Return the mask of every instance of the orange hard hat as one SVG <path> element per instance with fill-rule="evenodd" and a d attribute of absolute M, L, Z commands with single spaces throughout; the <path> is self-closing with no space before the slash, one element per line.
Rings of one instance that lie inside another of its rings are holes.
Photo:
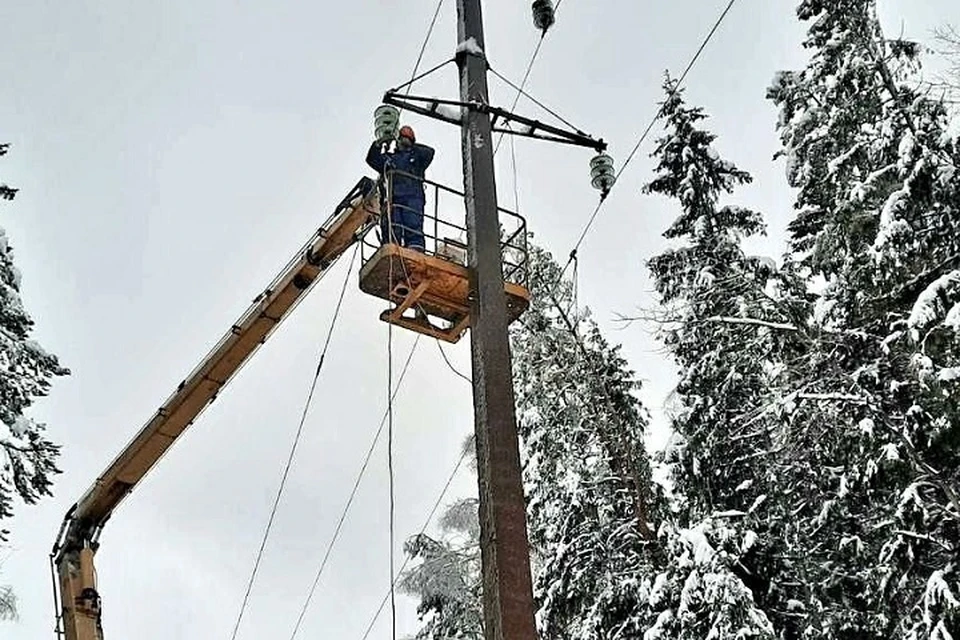
<path fill-rule="evenodd" d="M 408 138 L 412 141 L 415 141 L 415 134 L 412 128 L 407 125 L 403 125 L 399 130 L 399 136 Z"/>

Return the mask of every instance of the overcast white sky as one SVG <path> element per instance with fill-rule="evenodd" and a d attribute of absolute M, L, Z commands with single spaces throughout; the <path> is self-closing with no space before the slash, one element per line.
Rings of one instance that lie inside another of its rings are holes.
<path fill-rule="evenodd" d="M 11 0 L 0 5 L 0 140 L 13 143 L 0 174 L 21 193 L 0 211 L 23 273 L 24 301 L 37 321 L 36 337 L 74 371 L 33 412 L 65 447 L 55 498 L 17 512 L 0 582 L 14 584 L 22 600 L 19 624 L 0 624 L 4 639 L 21 640 L 50 637 L 53 617 L 47 556 L 63 514 L 366 170 L 362 160 L 371 136 L 371 115 L 385 89 L 408 78 L 435 2 L 252 2 L 168 0 L 162 3 L 78 0 L 64 2 Z M 116 514 L 103 535 L 98 564 L 107 638 L 228 638 L 346 268 L 339 264 Z M 386 405 L 386 326 L 376 319 L 383 304 L 358 292 L 354 276 L 240 638 L 288 637 L 360 463 Z M 621 163 L 656 108 L 664 68 L 679 72 L 726 2 L 722 0 L 565 0 L 531 78 L 529 90 L 584 129 L 610 141 L 612 155 Z M 766 213 L 773 235 L 765 249 L 776 256 L 791 202 L 780 165 L 769 161 L 776 149 L 775 113 L 763 96 L 773 72 L 803 64 L 794 1 L 740 0 L 689 80 L 688 99 L 708 108 L 721 152 L 757 178 L 735 198 Z M 660 234 L 676 213 L 670 204 L 638 193 L 650 175 L 649 142 L 627 171 L 581 250 L 580 293 L 646 383 L 645 400 L 657 416 L 671 384 L 671 369 L 642 328 L 615 329 L 614 315 L 652 304 L 644 261 L 664 247 Z M 446 369 L 433 342 L 424 341 L 396 405 L 397 542 L 420 526 L 473 426 L 470 387 Z M 386 459 L 380 447 L 299 636 L 359 640 L 388 585 Z M 522 211 L 541 242 L 564 260 L 597 200 L 588 180 L 589 151 L 524 140 L 517 143 Z M 518 81 L 537 40 L 526 0 L 489 0 L 485 4 L 489 58 L 500 72 Z M 922 38 L 942 21 L 960 22 L 960 11 L 951 0 L 896 0 L 882 4 L 889 29 Z M 431 177 L 460 185 L 459 131 L 442 123 L 412 118 L 419 139 L 439 149 Z M 447 0 L 424 65 L 450 58 L 456 45 L 455 0 Z M 417 90 L 456 98 L 456 74 L 452 66 Z M 502 203 L 513 200 L 505 152 L 500 165 Z M 395 332 L 397 370 L 414 336 Z M 405 600 L 400 611 L 400 630 L 415 629 L 413 607 Z M 469 370 L 467 340 L 450 351 L 461 370 Z M 475 491 L 474 478 L 463 472 L 454 487 L 456 496 Z M 512 94 L 492 78 L 493 100 L 508 107 Z M 373 637 L 389 636 L 384 615 Z"/>

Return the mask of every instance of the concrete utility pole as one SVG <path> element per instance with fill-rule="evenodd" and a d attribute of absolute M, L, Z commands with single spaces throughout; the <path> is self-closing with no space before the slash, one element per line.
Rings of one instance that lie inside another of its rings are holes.
<path fill-rule="evenodd" d="M 464 109 L 462 129 L 462 144 L 469 270 L 471 281 L 471 347 L 479 478 L 481 542 L 485 631 L 485 640 L 536 640 L 529 551 L 519 453 L 505 295 L 501 263 L 500 236 L 494 169 L 491 124 L 489 114 Z M 487 69 L 480 0 L 458 0 L 458 59 L 462 102 L 488 104 Z"/>

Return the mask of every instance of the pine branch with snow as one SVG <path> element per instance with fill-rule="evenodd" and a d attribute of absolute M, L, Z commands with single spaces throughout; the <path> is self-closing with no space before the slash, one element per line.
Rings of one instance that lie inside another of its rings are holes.
<path fill-rule="evenodd" d="M 10 201 L 14 199 L 18 191 L 18 190 L 0 182 L 0 200 L 5 200 Z M 0 143 L 0 157 L 1 157 L 7 154 L 9 150 L 9 143 Z"/>
<path fill-rule="evenodd" d="M 664 570 L 643 585 L 649 605 L 648 617 L 652 622 L 642 636 L 643 640 L 713 640 L 738 639 L 773 640 L 778 637 L 769 618 L 756 604 L 751 592 L 736 573 L 743 570 L 741 559 L 755 542 L 755 534 L 748 532 L 743 536 L 721 519 L 712 516 L 688 528 L 679 529 L 665 524 L 660 533 L 662 544 L 671 560 Z"/>
<path fill-rule="evenodd" d="M 5 233 L 0 228 L 0 521 L 11 518 L 16 500 L 34 505 L 41 497 L 51 495 L 52 476 L 59 473 L 56 463 L 60 447 L 44 436 L 45 427 L 26 415 L 34 400 L 48 395 L 53 377 L 68 375 L 69 370 L 61 366 L 56 357 L 46 351 L 30 337 L 34 323 L 24 308 L 20 295 L 21 277 L 13 262 L 13 253 Z M 0 542 L 7 538 L 9 531 L 0 528 Z M 0 145 L 0 156 L 6 153 L 7 145 Z"/>
<path fill-rule="evenodd" d="M 749 533 L 764 538 L 736 563 L 739 574 L 727 572 L 708 585 L 698 579 L 700 574 L 668 574 L 688 585 L 699 617 L 743 621 L 742 637 L 769 637 L 774 627 L 790 630 L 793 617 L 776 615 L 797 593 L 775 587 L 780 581 L 791 582 L 781 562 L 785 532 L 775 519 L 785 508 L 766 496 L 779 496 L 779 480 L 772 464 L 784 446 L 777 425 L 781 399 L 777 391 L 787 377 L 787 361 L 794 357 L 808 327 L 795 312 L 796 301 L 786 294 L 792 286 L 771 262 L 746 256 L 741 241 L 764 231 L 761 215 L 748 209 L 721 204 L 719 200 L 750 181 L 750 176 L 722 158 L 712 147 L 715 136 L 702 128 L 703 109 L 688 106 L 670 78 L 665 81 L 664 132 L 652 154 L 657 161 L 656 174 L 644 190 L 676 200 L 680 214 L 664 234 L 676 244 L 648 262 L 661 303 L 659 335 L 681 370 L 670 423 L 675 435 L 663 457 L 680 497 L 679 520 L 669 531 L 697 528 L 718 511 L 747 512 L 760 506 L 769 521 Z M 698 624 L 684 625 L 675 606 L 658 612 L 662 623 L 652 637 L 706 637 L 706 633 L 727 633 Z M 672 564 L 685 562 L 675 536 L 670 539 Z M 749 595 L 738 599 L 739 613 L 727 610 L 724 602 L 735 592 Z M 752 610 L 773 612 L 754 615 Z M 735 525 L 727 525 L 734 536 Z"/>
<path fill-rule="evenodd" d="M 651 569 L 652 534 L 662 511 L 662 500 L 652 487 L 650 466 L 643 443 L 648 417 L 637 396 L 639 385 L 616 346 L 609 345 L 586 309 L 576 307 L 569 281 L 556 286 L 561 269 L 548 253 L 534 246 L 529 258 L 531 306 L 512 330 L 511 337 L 531 544 L 535 554 L 535 592 L 538 604 L 538 625 L 544 638 L 597 640 L 640 628 L 644 603 L 638 587 Z"/>
<path fill-rule="evenodd" d="M 434 538 L 423 534 L 412 537 L 405 543 L 405 551 L 410 558 L 419 562 L 401 575 L 399 583 L 400 590 L 419 599 L 418 612 L 422 626 L 415 637 L 424 640 L 483 640 L 483 616 L 481 596 L 481 569 L 480 565 L 478 503 L 475 499 L 463 499 L 449 506 L 441 518 L 439 538 Z"/>
<path fill-rule="evenodd" d="M 935 637 L 936 623 L 917 626 L 917 619 L 941 620 L 939 611 L 916 609 L 924 601 L 943 603 L 950 599 L 925 598 L 934 575 L 951 575 L 960 528 L 960 423 L 952 372 L 960 363 L 953 321 L 960 240 L 954 221 L 960 212 L 960 151 L 949 133 L 951 119 L 941 102 L 919 92 L 920 48 L 912 43 L 885 38 L 877 18 L 875 0 L 800 1 L 797 15 L 809 24 L 806 46 L 812 55 L 805 69 L 778 74 L 768 94 L 780 110 L 780 131 L 791 185 L 797 189 L 796 215 L 789 226 L 791 255 L 784 268 L 796 281 L 820 280 L 824 285 L 808 291 L 811 308 L 802 356 L 788 372 L 789 410 L 783 413 L 782 451 L 775 461 L 786 490 L 795 502 L 791 534 L 805 554 L 795 565 L 807 589 L 804 637 L 835 638 Z"/>

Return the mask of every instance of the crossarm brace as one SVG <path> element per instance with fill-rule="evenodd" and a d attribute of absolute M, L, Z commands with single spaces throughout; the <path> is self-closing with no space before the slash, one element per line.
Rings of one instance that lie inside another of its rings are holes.
<path fill-rule="evenodd" d="M 490 114 L 493 132 L 515 135 L 594 149 L 599 153 L 605 152 L 608 144 L 601 139 L 596 139 L 581 131 L 575 131 L 558 127 L 508 111 L 502 108 L 476 102 L 467 102 L 420 96 L 402 96 L 394 91 L 389 91 L 384 94 L 383 102 L 411 112 L 459 126 L 462 121 L 460 117 L 440 108 L 441 106 L 458 108 Z M 519 128 L 510 127 L 511 124 L 519 125 Z"/>

